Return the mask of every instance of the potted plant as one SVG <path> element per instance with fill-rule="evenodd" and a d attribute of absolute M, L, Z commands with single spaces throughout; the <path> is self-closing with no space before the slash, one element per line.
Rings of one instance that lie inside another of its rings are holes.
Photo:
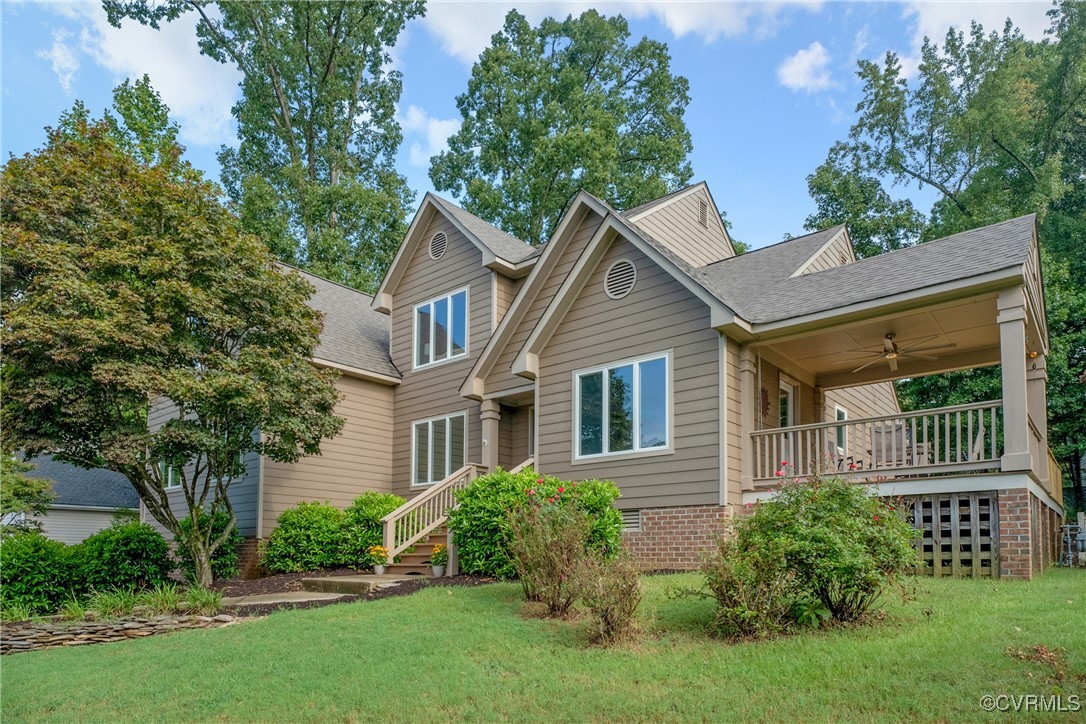
<path fill-rule="evenodd" d="M 445 569 L 448 559 L 448 554 L 447 547 L 442 544 L 436 544 L 433 548 L 430 559 L 430 563 L 432 567 L 433 577 L 443 577 L 445 574 Z"/>
<path fill-rule="evenodd" d="M 373 562 L 374 575 L 384 575 L 386 571 L 386 563 L 388 559 L 388 549 L 380 545 L 369 546 L 368 553 L 370 558 Z"/>

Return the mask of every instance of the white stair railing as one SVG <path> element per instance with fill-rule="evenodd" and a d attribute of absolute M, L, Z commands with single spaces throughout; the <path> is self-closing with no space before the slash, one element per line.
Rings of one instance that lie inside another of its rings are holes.
<path fill-rule="evenodd" d="M 448 521 L 448 510 L 456 505 L 454 493 L 466 487 L 473 480 L 487 471 L 483 466 L 476 464 L 467 464 L 383 518 L 382 522 L 384 526 L 383 545 L 388 551 L 388 563 L 392 564 L 395 557 Z"/>

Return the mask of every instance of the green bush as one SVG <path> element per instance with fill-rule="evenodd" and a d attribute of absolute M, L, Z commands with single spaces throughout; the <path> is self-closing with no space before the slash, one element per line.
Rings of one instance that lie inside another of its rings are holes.
<path fill-rule="evenodd" d="M 238 575 L 237 561 L 238 557 L 238 548 L 244 540 L 236 524 L 229 536 L 211 557 L 211 569 L 214 577 L 224 579 L 233 578 Z M 175 536 L 174 540 L 177 545 L 175 553 L 180 569 L 190 581 L 195 580 L 195 565 L 191 554 L 185 542 L 192 531 L 192 521 L 189 516 L 179 521 L 180 534 Z M 230 514 L 220 509 L 211 521 L 211 515 L 205 511 L 200 511 L 200 528 L 205 531 L 210 521 L 212 527 L 212 541 L 221 535 L 230 521 Z"/>
<path fill-rule="evenodd" d="M 314 501 L 301 503 L 281 513 L 263 551 L 263 565 L 270 570 L 278 572 L 297 572 L 336 567 L 340 565 L 345 513 L 327 503 Z"/>
<path fill-rule="evenodd" d="M 383 528 L 382 519 L 405 503 L 405 499 L 397 495 L 374 492 L 365 492 L 354 501 L 345 511 L 341 549 L 341 564 L 356 568 L 367 568 L 377 563 L 384 564 L 384 560 L 377 561 L 369 552 L 370 547 L 383 545 Z"/>
<path fill-rule="evenodd" d="M 588 612 L 590 620 L 590 632 L 593 643 L 611 645 L 633 637 L 638 631 L 636 611 L 641 599 L 640 572 L 632 555 L 627 552 L 620 552 L 615 558 L 605 558 L 594 555 L 584 556 L 577 570 L 574 585 L 577 600 Z"/>
<path fill-rule="evenodd" d="M 141 589 L 164 583 L 173 568 L 166 541 L 151 525 L 143 523 L 123 523 L 102 530 L 88 538 L 81 546 L 80 558 L 83 577 L 87 586 L 93 589 L 120 588 L 129 589 Z"/>
<path fill-rule="evenodd" d="M 139 596 L 132 588 L 122 588 L 118 587 L 93 591 L 87 606 L 97 617 L 106 619 L 119 618 L 131 615 L 139 600 Z"/>
<path fill-rule="evenodd" d="M 0 604 L 5 609 L 22 609 L 35 613 L 52 613 L 62 601 L 83 589 L 78 569 L 74 564 L 72 549 L 64 544 L 47 538 L 38 531 L 12 533 L 0 537 Z"/>
<path fill-rule="evenodd" d="M 528 468 L 517 474 L 499 469 L 492 473 L 480 477 L 456 494 L 459 506 L 450 513 L 449 525 L 458 548 L 459 563 L 461 572 L 511 578 L 515 572 L 509 553 L 510 530 L 507 512 L 526 503 L 532 495 L 545 500 L 561 493 L 565 502 L 589 516 L 590 528 L 588 540 L 589 549 L 606 556 L 613 556 L 620 549 L 622 530 L 621 513 L 612 505 L 620 494 L 613 482 L 595 480 L 578 483 L 566 482 L 552 476 L 543 476 Z"/>
<path fill-rule="evenodd" d="M 567 613 L 573 603 L 576 592 L 572 577 L 587 553 L 587 543 L 591 522 L 587 514 L 563 502 L 560 495 L 540 500 L 536 496 L 508 511 L 509 535 L 508 551 L 527 599 L 545 604 L 551 616 L 561 616 Z"/>
<path fill-rule="evenodd" d="M 740 549 L 736 534 L 726 533 L 718 538 L 716 547 L 703 558 L 701 569 L 706 578 L 707 595 L 718 603 L 710 629 L 715 634 L 728 639 L 751 638 L 765 638 L 783 633 L 795 623 L 795 602 L 801 598 L 793 576 L 782 559 L 779 543 L 775 543 L 764 549 Z"/>

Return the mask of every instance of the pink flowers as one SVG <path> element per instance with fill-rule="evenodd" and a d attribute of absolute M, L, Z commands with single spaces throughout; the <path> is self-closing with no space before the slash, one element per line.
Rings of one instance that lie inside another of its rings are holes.
<path fill-rule="evenodd" d="M 784 476 L 784 472 L 783 470 L 779 470 L 774 474 L 778 477 L 782 477 Z"/>
<path fill-rule="evenodd" d="M 548 503 L 554 503 L 556 499 L 554 497 L 550 497 L 546 499 L 547 504 Z"/>
<path fill-rule="evenodd" d="M 880 520 L 880 516 L 876 514 L 875 516 L 874 514 L 873 520 L 874 522 L 878 522 Z"/>
<path fill-rule="evenodd" d="M 565 492 L 565 488 L 561 486 L 557 488 L 557 493 L 561 494 L 561 493 Z"/>
<path fill-rule="evenodd" d="M 538 480 L 537 478 L 537 484 L 542 484 L 544 483 L 544 479 L 543 478 L 539 478 Z"/>
<path fill-rule="evenodd" d="M 531 496 L 535 495 L 535 490 L 533 489 L 527 489 L 526 494 L 527 492 L 527 495 Z"/>
<path fill-rule="evenodd" d="M 782 468 L 788 465 L 788 462 L 786 461 L 781 461 L 780 465 Z"/>

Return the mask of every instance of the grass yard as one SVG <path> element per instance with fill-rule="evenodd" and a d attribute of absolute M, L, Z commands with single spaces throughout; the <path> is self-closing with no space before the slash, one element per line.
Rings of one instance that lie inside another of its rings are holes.
<path fill-rule="evenodd" d="M 474 588 L 431 588 L 411 596 L 280 613 L 223 629 L 193 631 L 122 643 L 13 655 L 2 660 L 2 715 L 5 723 L 49 718 L 68 721 L 399 720 L 772 720 L 971 720 L 987 716 L 978 705 L 983 694 L 1058 694 L 1047 666 L 1014 659 L 1005 650 L 1043 645 L 1066 650 L 1070 672 L 1061 692 L 1086 697 L 1082 676 L 1086 674 L 1086 574 L 1056 570 L 1033 582 L 917 579 L 914 601 L 885 600 L 886 619 L 874 626 L 806 635 L 764 643 L 729 645 L 705 637 L 703 628 L 713 609 L 709 602 L 666 599 L 667 586 L 696 584 L 695 575 L 646 577 L 643 610 L 649 631 L 638 646 L 611 650 L 587 648 L 577 624 L 521 618 L 520 586 L 508 583 Z"/>

